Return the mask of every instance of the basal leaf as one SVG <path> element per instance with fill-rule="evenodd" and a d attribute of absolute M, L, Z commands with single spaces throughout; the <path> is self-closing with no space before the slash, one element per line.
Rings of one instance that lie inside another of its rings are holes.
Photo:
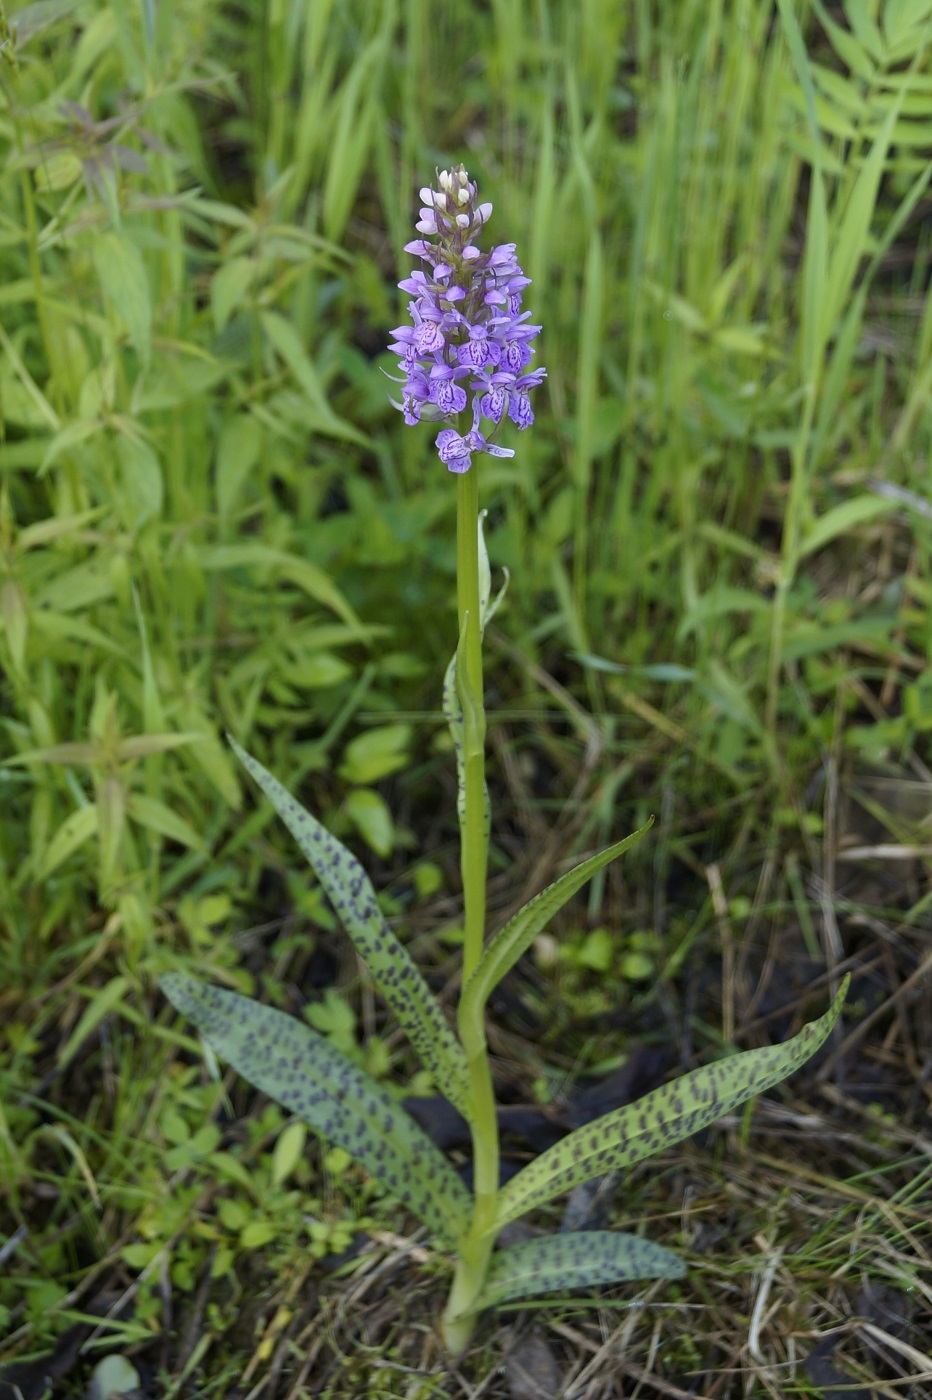
<path fill-rule="evenodd" d="M 554 1291 L 579 1290 L 595 1286 L 645 1279 L 682 1277 L 686 1271 L 683 1261 L 671 1251 L 640 1237 L 614 1231 L 581 1231 L 546 1236 L 520 1242 L 493 1255 L 485 1283 L 470 1312 L 477 1312 L 509 1300 Z"/>
<path fill-rule="evenodd" d="M 784 1044 L 743 1052 L 693 1071 L 626 1106 L 605 1115 L 574 1132 L 535 1159 L 502 1189 L 495 1225 L 496 1230 L 533 1208 L 593 1177 L 634 1165 L 695 1133 L 735 1107 L 785 1079 L 798 1068 L 822 1045 L 839 1018 L 850 979 L 846 977 L 829 1011 Z"/>
<path fill-rule="evenodd" d="M 271 774 L 231 739 L 231 746 L 288 827 L 315 872 L 351 940 L 422 1061 L 434 1077 L 438 1087 L 464 1115 L 467 1103 L 467 1071 L 464 1053 L 411 956 L 389 928 L 379 908 L 371 882 L 357 859 L 299 804 Z"/>
<path fill-rule="evenodd" d="M 641 838 L 652 825 L 652 819 L 645 826 L 570 870 L 528 902 L 499 932 L 490 943 L 464 989 L 460 1010 L 460 1025 L 472 1019 L 478 1031 L 481 1026 L 481 1018 L 490 993 L 569 898 L 602 868 Z"/>
<path fill-rule="evenodd" d="M 304 1119 L 320 1134 L 345 1150 L 445 1243 L 455 1245 L 468 1226 L 470 1198 L 452 1166 L 396 1100 L 312 1028 L 286 1014 L 239 995 L 180 974 L 163 975 L 159 985 L 172 1004 L 195 1025 L 212 1049 L 252 1084 Z"/>

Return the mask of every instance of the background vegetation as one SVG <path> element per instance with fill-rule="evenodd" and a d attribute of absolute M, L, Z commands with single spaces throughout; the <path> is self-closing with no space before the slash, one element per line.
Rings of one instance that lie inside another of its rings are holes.
<path fill-rule="evenodd" d="M 759 0 L 492 0 L 487 4 L 41 0 L 0 20 L 0 1010 L 0 1395 L 82 1394 L 101 1356 L 126 1356 L 145 1395 L 379 1396 L 828 1395 L 932 1395 L 929 1093 L 932 307 L 929 297 L 932 2 L 863 0 L 774 7 Z M 155 987 L 164 969 L 197 971 L 307 1016 L 407 1093 L 430 1093 L 374 1002 L 288 841 L 229 760 L 227 728 L 360 853 L 438 988 L 455 974 L 458 907 L 453 778 L 439 713 L 439 684 L 454 642 L 453 494 L 427 430 L 408 430 L 388 402 L 389 330 L 401 322 L 418 186 L 461 159 L 493 205 L 494 240 L 518 242 L 549 377 L 512 461 L 481 461 L 490 553 L 513 583 L 488 645 L 495 821 L 491 902 L 499 919 L 576 855 L 658 816 L 652 836 L 539 944 L 498 1005 L 494 1050 L 511 1117 L 558 1131 L 610 1082 L 633 1094 L 720 1051 L 780 1037 L 819 1009 L 844 969 L 856 976 L 845 1034 L 808 1076 L 585 1206 L 688 1252 L 689 1280 L 498 1318 L 456 1374 L 447 1372 L 433 1330 L 440 1259 L 366 1178 L 231 1076 L 215 1078 Z"/>

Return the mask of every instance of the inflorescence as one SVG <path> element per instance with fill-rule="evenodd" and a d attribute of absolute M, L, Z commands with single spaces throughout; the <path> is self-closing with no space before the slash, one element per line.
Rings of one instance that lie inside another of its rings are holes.
<path fill-rule="evenodd" d="M 461 166 L 438 174 L 439 190 L 421 188 L 422 207 L 416 229 L 425 236 L 404 246 L 430 267 L 430 275 L 418 270 L 398 285 L 413 296 L 409 309 L 413 325 L 394 329 L 390 350 L 400 356 L 399 368 L 404 372 L 402 409 L 406 424 L 437 420 L 455 425 L 467 403 L 467 389 L 472 395 L 472 428 L 463 436 L 454 425 L 444 428 L 435 440 L 439 456 L 451 472 L 469 471 L 473 451 L 509 458 L 514 452 L 492 443 L 506 415 L 522 430 L 534 421 L 529 394 L 547 374 L 544 369 L 527 370 L 533 354 L 530 344 L 542 327 L 526 324 L 531 312 L 521 312 L 522 292 L 530 283 L 517 262 L 514 244 L 499 245 L 484 255 L 472 244 L 493 212 L 491 203 L 477 204 L 477 188 Z M 479 428 L 482 419 L 491 421 L 490 438 Z"/>

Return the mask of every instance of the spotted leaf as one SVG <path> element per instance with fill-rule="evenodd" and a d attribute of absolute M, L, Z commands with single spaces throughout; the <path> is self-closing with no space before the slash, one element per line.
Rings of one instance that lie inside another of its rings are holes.
<path fill-rule="evenodd" d="M 829 1011 L 785 1044 L 747 1051 L 704 1066 L 656 1090 L 632 1104 L 609 1113 L 567 1136 L 534 1160 L 501 1190 L 494 1229 L 498 1229 L 527 1211 L 596 1176 L 628 1167 L 686 1138 L 745 1101 L 775 1085 L 799 1068 L 823 1044 L 839 1017 L 849 982 L 847 976 Z"/>
<path fill-rule="evenodd" d="M 467 1117 L 467 1068 L 463 1051 L 415 963 L 385 921 L 369 879 L 359 861 L 289 794 L 278 780 L 230 738 L 235 753 L 269 799 L 311 865 L 360 956 L 365 960 L 373 979 L 441 1091 Z"/>
<path fill-rule="evenodd" d="M 510 1300 L 558 1290 L 562 1292 L 643 1279 L 683 1277 L 685 1270 L 684 1262 L 670 1250 L 634 1235 L 609 1231 L 585 1231 L 551 1235 L 520 1242 L 493 1255 L 483 1288 L 469 1311 L 477 1312 Z"/>
<path fill-rule="evenodd" d="M 481 1029 L 481 1022 L 487 1000 L 491 992 L 569 898 L 598 871 L 641 838 L 652 824 L 652 820 L 642 828 L 573 868 L 529 901 L 499 932 L 489 944 L 464 990 L 459 1013 L 461 1027 L 471 1021 L 477 1034 Z"/>
<path fill-rule="evenodd" d="M 312 1028 L 278 1010 L 180 974 L 167 974 L 161 978 L 160 987 L 176 1009 L 192 1021 L 211 1048 L 253 1085 L 307 1121 L 321 1136 L 341 1147 L 413 1213 L 443 1242 L 454 1246 L 467 1229 L 471 1205 L 467 1192 L 451 1164 L 395 1099 Z"/>

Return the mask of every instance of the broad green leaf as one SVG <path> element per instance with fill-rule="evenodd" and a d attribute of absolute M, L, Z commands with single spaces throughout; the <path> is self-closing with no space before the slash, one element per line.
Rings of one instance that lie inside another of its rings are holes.
<path fill-rule="evenodd" d="M 244 257 L 232 257 L 223 263 L 211 280 L 210 297 L 215 329 L 218 334 L 223 332 L 232 313 L 244 302 L 258 270 L 256 260 Z"/>
<path fill-rule="evenodd" d="M 532 1208 L 594 1177 L 615 1170 L 626 1169 L 692 1135 L 738 1105 L 787 1078 L 823 1044 L 840 1016 L 850 979 L 846 976 L 830 1010 L 786 1043 L 740 1053 L 698 1069 L 658 1089 L 634 1103 L 607 1114 L 571 1134 L 534 1160 L 502 1189 L 494 1229 L 498 1230 Z"/>
<path fill-rule="evenodd" d="M 103 512 L 100 508 L 94 508 L 74 514 L 50 517 L 25 527 L 19 531 L 17 545 L 19 551 L 40 547 L 64 536 L 74 536 L 92 521 L 100 517 Z"/>
<path fill-rule="evenodd" d="M 685 613 L 677 630 L 676 639 L 679 644 L 702 624 L 720 617 L 736 613 L 770 613 L 771 602 L 750 590 L 716 584 L 708 592 L 698 598 Z"/>
<path fill-rule="evenodd" d="M 0 589 L 0 618 L 15 669 L 19 672 L 23 672 L 29 629 L 29 616 L 27 596 L 17 579 L 9 577 Z"/>
<path fill-rule="evenodd" d="M 67 859 L 93 836 L 97 834 L 99 823 L 99 815 L 96 803 L 91 803 L 78 809 L 69 815 L 55 833 L 50 841 L 36 875 L 37 880 L 44 880 Z"/>
<path fill-rule="evenodd" d="M 97 741 L 84 743 L 77 742 L 51 743 L 42 749 L 30 749 L 7 760 L 7 764 L 28 763 L 82 763 L 89 768 L 105 761 L 106 754 Z M 127 759 L 143 759 L 152 753 L 165 753 L 169 749 L 175 749 L 184 743 L 192 743 L 200 740 L 200 734 L 139 734 L 116 742 L 116 757 L 122 762 Z"/>
<path fill-rule="evenodd" d="M 95 557 L 51 577 L 47 583 L 41 584 L 32 595 L 33 617 L 44 608 L 70 613 L 86 610 L 113 594 L 113 584 L 108 561 L 99 557 Z"/>
<path fill-rule="evenodd" d="M 483 1288 L 469 1311 L 476 1312 L 509 1300 L 554 1291 L 580 1290 L 600 1285 L 655 1278 L 680 1278 L 686 1273 L 684 1262 L 670 1250 L 634 1235 L 609 1231 L 582 1231 L 550 1235 L 520 1242 L 493 1255 Z"/>
<path fill-rule="evenodd" d="M 482 1016 L 490 993 L 528 948 L 553 917 L 578 890 L 601 869 L 640 839 L 652 825 L 652 819 L 645 826 L 573 868 L 529 901 L 493 938 L 464 989 L 459 1013 L 461 1026 L 471 1021 L 475 1032 L 481 1034 Z"/>
<path fill-rule="evenodd" d="M 876 5 L 870 0 L 847 0 L 844 9 L 846 18 L 853 32 L 866 51 L 881 64 L 885 58 L 885 46 L 872 11 L 876 11 Z"/>
<path fill-rule="evenodd" d="M 763 737 L 763 725 L 753 705 L 740 682 L 717 659 L 709 662 L 708 680 L 700 683 L 700 688 L 718 709 L 746 731 L 759 737 Z"/>
<path fill-rule="evenodd" d="M 453 1167 L 399 1103 L 390 1094 L 307 1025 L 281 1012 L 239 995 L 180 974 L 165 974 L 160 980 L 161 989 L 178 1011 L 190 1019 L 214 1052 L 259 1089 L 307 1121 L 321 1135 L 344 1150 L 446 1243 L 455 1246 L 469 1225 L 470 1199 Z"/>
<path fill-rule="evenodd" d="M 366 731 L 354 738 L 345 748 L 343 761 L 338 772 L 348 782 L 362 786 L 375 782 L 403 768 L 407 764 L 412 731 L 411 724 L 400 723 L 379 726 Z"/>
<path fill-rule="evenodd" d="M 294 662 L 282 664 L 279 673 L 284 683 L 303 689 L 316 690 L 343 683 L 352 677 L 353 669 L 351 665 L 333 652 L 321 650 L 312 652 L 297 658 Z"/>
<path fill-rule="evenodd" d="M 821 0 L 814 0 L 814 7 L 829 40 L 841 60 L 855 75 L 871 85 L 875 83 L 876 67 L 875 62 L 854 36 L 850 30 L 836 23 L 826 12 Z"/>
<path fill-rule="evenodd" d="M 378 792 L 362 787 L 351 792 L 346 799 L 346 811 L 356 829 L 375 853 L 386 859 L 391 853 L 396 840 L 395 826 L 388 805 Z"/>
<path fill-rule="evenodd" d="M 136 245 L 125 235 L 112 232 L 103 232 L 96 235 L 92 242 L 94 261 L 99 279 L 114 314 L 125 328 L 134 347 L 144 363 L 148 362 L 151 346 L 152 309 L 148 277 L 144 261 Z"/>
<path fill-rule="evenodd" d="M 53 24 L 79 6 L 81 0 L 36 0 L 36 2 L 18 9 L 14 12 L 16 35 L 16 51 L 18 54 L 33 37 L 47 27 Z"/>
<path fill-rule="evenodd" d="M 290 830 L 311 865 L 360 956 L 364 959 L 376 984 L 396 1016 L 426 1068 L 433 1074 L 438 1087 L 462 1113 L 466 1111 L 468 1075 L 464 1053 L 410 955 L 387 925 L 366 872 L 353 855 L 289 795 L 284 787 L 231 738 L 230 745 Z"/>
<path fill-rule="evenodd" d="M 337 613 L 349 627 L 357 629 L 361 638 L 365 635 L 363 626 L 341 592 L 325 572 L 313 563 L 282 550 L 256 542 L 247 542 L 234 545 L 202 546 L 195 551 L 198 564 L 206 570 L 223 570 L 239 568 L 254 568 L 267 570 L 276 580 L 287 579 L 313 599 Z"/>
<path fill-rule="evenodd" d="M 160 835 L 199 852 L 205 852 L 206 848 L 203 839 L 191 825 L 158 799 L 148 797 L 141 793 L 131 792 L 127 798 L 127 813 L 132 820 Z"/>
<path fill-rule="evenodd" d="M 91 647 L 120 656 L 126 657 L 125 649 L 114 641 L 112 637 L 78 617 L 61 613 L 48 608 L 34 611 L 30 617 L 30 625 L 38 633 L 40 632 L 53 643 L 65 640 L 71 643 L 82 642 Z"/>
<path fill-rule="evenodd" d="M 99 991 L 95 991 L 68 1040 L 59 1052 L 57 1062 L 60 1069 L 70 1062 L 76 1052 L 97 1027 L 103 1018 L 119 1007 L 129 986 L 129 979 L 121 975 L 115 977 Z"/>
<path fill-rule="evenodd" d="M 277 312 L 265 311 L 261 316 L 262 326 L 270 342 L 288 367 L 300 388 L 310 412 L 308 416 L 309 424 L 318 432 L 333 437 L 352 441 L 360 445 L 367 445 L 367 438 L 350 424 L 333 413 L 327 402 L 324 388 L 317 369 L 310 358 L 295 327 Z"/>
<path fill-rule="evenodd" d="M 216 476 L 215 489 L 218 513 L 225 518 L 231 513 L 249 476 L 253 473 L 259 460 L 262 443 L 262 427 L 251 414 L 242 412 L 227 420 L 220 433 L 216 452 Z"/>
<path fill-rule="evenodd" d="M 126 789 L 120 777 L 106 771 L 95 783 L 98 821 L 99 880 L 101 889 L 107 892 L 122 872 L 122 855 L 126 824 Z"/>
<path fill-rule="evenodd" d="M 801 545 L 799 557 L 804 557 L 820 549 L 840 535 L 851 530 L 856 526 L 890 513 L 898 508 L 898 501 L 871 494 L 854 497 L 831 509 L 820 517 Z"/>
<path fill-rule="evenodd" d="M 928 40 L 929 35 L 916 32 L 920 26 L 928 25 L 932 19 L 932 5 L 929 0 L 886 0 L 883 9 L 883 25 L 887 46 L 895 55 L 898 62 L 908 58 Z"/>
<path fill-rule="evenodd" d="M 784 661 L 797 660 L 807 656 L 823 654 L 836 649 L 862 644 L 872 646 L 883 655 L 895 652 L 894 625 L 889 617 L 878 616 L 851 620 L 833 625 L 823 626 L 819 622 L 803 619 L 791 620 L 781 652 Z"/>
<path fill-rule="evenodd" d="M 306 1143 L 306 1124 L 302 1121 L 287 1124 L 277 1138 L 272 1155 L 272 1180 L 275 1185 L 280 1185 L 287 1180 L 303 1156 Z"/>
<path fill-rule="evenodd" d="M 120 434 L 116 441 L 116 448 L 121 470 L 122 484 L 126 505 L 125 519 L 128 526 L 134 530 L 150 519 L 158 519 L 162 512 L 164 496 L 162 469 L 157 456 L 150 446 L 139 438 Z"/>
<path fill-rule="evenodd" d="M 63 453 L 68 452 L 88 439 L 102 432 L 104 426 L 101 420 L 96 418 L 81 418 L 69 423 L 55 434 L 44 453 L 39 469 L 39 475 L 44 476 L 47 471 Z"/>
<path fill-rule="evenodd" d="M 132 1364 L 122 1355 L 116 1354 L 105 1357 L 95 1365 L 86 1392 L 87 1400 L 111 1400 L 111 1397 L 122 1397 L 139 1393 L 142 1388 L 141 1377 Z"/>
<path fill-rule="evenodd" d="M 194 763 L 200 767 L 230 807 L 239 812 L 242 804 L 242 795 L 238 778 L 225 747 L 221 742 L 213 726 L 190 693 L 183 700 L 180 708 L 179 719 L 186 731 L 190 731 L 197 735 L 197 742 L 191 745 L 190 756 Z"/>

